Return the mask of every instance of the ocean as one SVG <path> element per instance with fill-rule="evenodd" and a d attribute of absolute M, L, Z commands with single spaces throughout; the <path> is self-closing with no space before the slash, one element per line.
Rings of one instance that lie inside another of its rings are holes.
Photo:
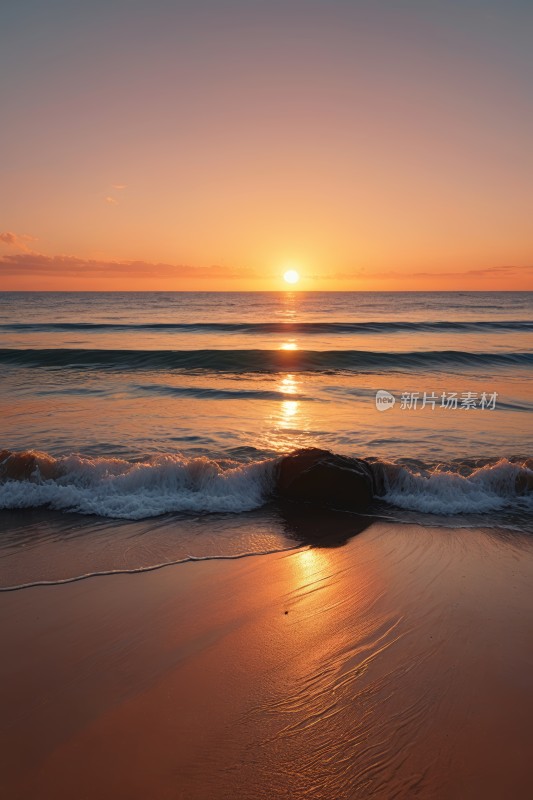
<path fill-rule="evenodd" d="M 35 582 L 69 580 L 88 574 L 150 568 L 176 559 L 232 557 L 300 546 L 299 533 L 271 498 L 273 470 L 280 456 L 313 445 L 342 454 L 401 465 L 398 476 L 368 512 L 369 517 L 460 527 L 479 526 L 533 533 L 531 482 L 533 478 L 533 293 L 452 292 L 448 293 L 308 293 L 288 291 L 275 293 L 0 293 L 0 450 L 40 452 L 42 460 L 60 466 L 61 477 L 49 480 L 37 471 L 29 480 L 0 482 L 0 565 L 3 587 Z"/>

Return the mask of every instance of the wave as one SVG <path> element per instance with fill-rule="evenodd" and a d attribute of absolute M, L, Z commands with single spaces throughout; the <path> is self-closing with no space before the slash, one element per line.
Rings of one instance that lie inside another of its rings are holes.
<path fill-rule="evenodd" d="M 188 556 L 146 566 L 127 568 L 108 569 L 88 572 L 65 578 L 60 578 L 48 580 L 38 580 L 5 586 L 0 586 L 0 593 L 17 591 L 32 588 L 50 586 L 56 586 L 74 583 L 97 577 L 108 577 L 116 575 L 130 575 L 147 573 L 161 570 L 168 567 L 186 563 L 218 561 L 236 561 L 248 558 L 279 554 L 285 554 L 298 549 L 302 549 L 301 543 L 293 546 L 263 550 L 244 552 L 228 555 L 221 554 L 206 556 Z"/>
<path fill-rule="evenodd" d="M 391 505 L 406 510 L 448 516 L 462 514 L 490 513 L 511 507 L 515 510 L 533 511 L 533 465 L 531 461 L 513 462 L 503 459 L 495 463 L 487 464 L 463 474 L 450 467 L 441 467 L 431 470 L 424 469 L 414 470 L 405 467 L 392 471 L 385 469 L 385 492 L 382 498 Z"/>
<path fill-rule="evenodd" d="M 263 334 L 271 333 L 282 334 L 386 333 L 393 332 L 475 332 L 498 331 L 533 331 L 533 320 L 485 320 L 480 321 L 389 321 L 347 322 L 286 322 L 252 323 L 211 322 L 181 323 L 170 322 L 129 324 L 123 323 L 56 322 L 20 323 L 0 324 L 0 331 L 42 332 L 71 331 L 135 331 L 216 332 Z"/>
<path fill-rule="evenodd" d="M 194 370 L 233 373 L 267 372 L 272 373 L 290 371 L 301 372 L 356 371 L 428 369 L 465 368 L 527 367 L 533 365 L 533 352 L 487 353 L 450 350 L 399 352 L 377 352 L 361 350 L 260 350 L 256 349 L 238 350 L 211 349 L 191 350 L 53 349 L 13 349 L 0 349 L 0 364 L 23 366 L 56 368 L 134 370 Z"/>
<path fill-rule="evenodd" d="M 235 462 L 220 462 L 206 458 L 188 458 L 172 454 L 157 455 L 143 462 L 130 462 L 122 459 L 90 458 L 75 454 L 56 459 L 44 453 L 29 451 L 21 455 L 32 459 L 33 472 L 26 480 L 8 480 L 0 485 L 0 509 L 35 508 L 45 506 L 55 510 L 68 511 L 114 518 L 136 520 L 174 512 L 241 512 L 260 507 L 272 491 L 275 461 L 271 459 L 243 465 Z M 45 477 L 52 474 L 58 477 Z"/>
<path fill-rule="evenodd" d="M 250 389 L 225 389 L 202 387 L 185 387 L 155 384 L 139 385 L 131 387 L 130 391 L 137 394 L 149 394 L 176 397 L 191 397 L 199 399 L 221 399 L 230 400 L 234 399 L 279 400 L 300 400 L 315 401 L 313 397 L 297 392 L 291 393 L 272 390 Z"/>
<path fill-rule="evenodd" d="M 76 454 L 58 458 L 34 450 L 18 454 L 19 463 L 27 467 L 18 480 L 11 478 L 0 483 L 0 509 L 16 509 L 46 507 L 57 510 L 121 519 L 134 520 L 181 512 L 187 513 L 242 512 L 257 509 L 274 496 L 278 457 L 242 463 L 231 460 L 215 460 L 204 457 L 188 458 L 178 454 L 159 454 L 143 461 L 130 461 L 113 458 L 91 458 Z M 502 460 L 475 467 L 456 463 L 439 467 L 408 466 L 376 461 L 370 465 L 384 485 L 380 498 L 396 508 L 438 515 L 487 514 L 505 509 L 533 512 L 533 460 Z M 5 451 L 0 456 L 0 467 L 7 457 Z"/>

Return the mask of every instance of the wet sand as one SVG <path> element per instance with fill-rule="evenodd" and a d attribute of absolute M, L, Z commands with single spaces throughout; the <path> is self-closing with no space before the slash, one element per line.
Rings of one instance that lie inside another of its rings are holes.
<path fill-rule="evenodd" d="M 0 785 L 4 797 L 38 800 L 94 800 L 217 800 L 221 798 L 339 800 L 350 798 L 436 798 L 440 800 L 530 798 L 533 786 L 533 538 L 516 533 L 444 529 L 377 522 L 341 546 L 306 548 L 285 554 L 182 564 L 143 574 L 91 578 L 70 584 L 35 588 L 0 594 L 1 656 Z"/>

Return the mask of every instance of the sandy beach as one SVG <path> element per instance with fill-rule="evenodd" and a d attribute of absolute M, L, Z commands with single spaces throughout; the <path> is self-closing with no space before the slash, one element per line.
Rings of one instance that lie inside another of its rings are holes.
<path fill-rule="evenodd" d="M 3 654 L 0 661 L 2 793 L 13 800 L 112 799 L 314 798 L 322 800 L 357 798 L 528 798 L 533 784 L 532 625 L 533 544 L 530 537 L 513 532 L 434 528 L 377 522 L 342 546 L 307 547 L 283 554 L 181 564 L 142 574 L 91 578 L 73 583 L 7 592 L 0 595 Z"/>

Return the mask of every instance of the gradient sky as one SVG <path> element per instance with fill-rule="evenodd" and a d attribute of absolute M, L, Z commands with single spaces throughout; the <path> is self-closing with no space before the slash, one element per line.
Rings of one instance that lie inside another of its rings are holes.
<path fill-rule="evenodd" d="M 21 0 L 3 5 L 0 22 L 0 70 L 1 94 L 0 289 L 279 289 L 288 264 L 302 272 L 301 289 L 533 289 L 533 2 L 527 0 L 196 0 Z"/>

